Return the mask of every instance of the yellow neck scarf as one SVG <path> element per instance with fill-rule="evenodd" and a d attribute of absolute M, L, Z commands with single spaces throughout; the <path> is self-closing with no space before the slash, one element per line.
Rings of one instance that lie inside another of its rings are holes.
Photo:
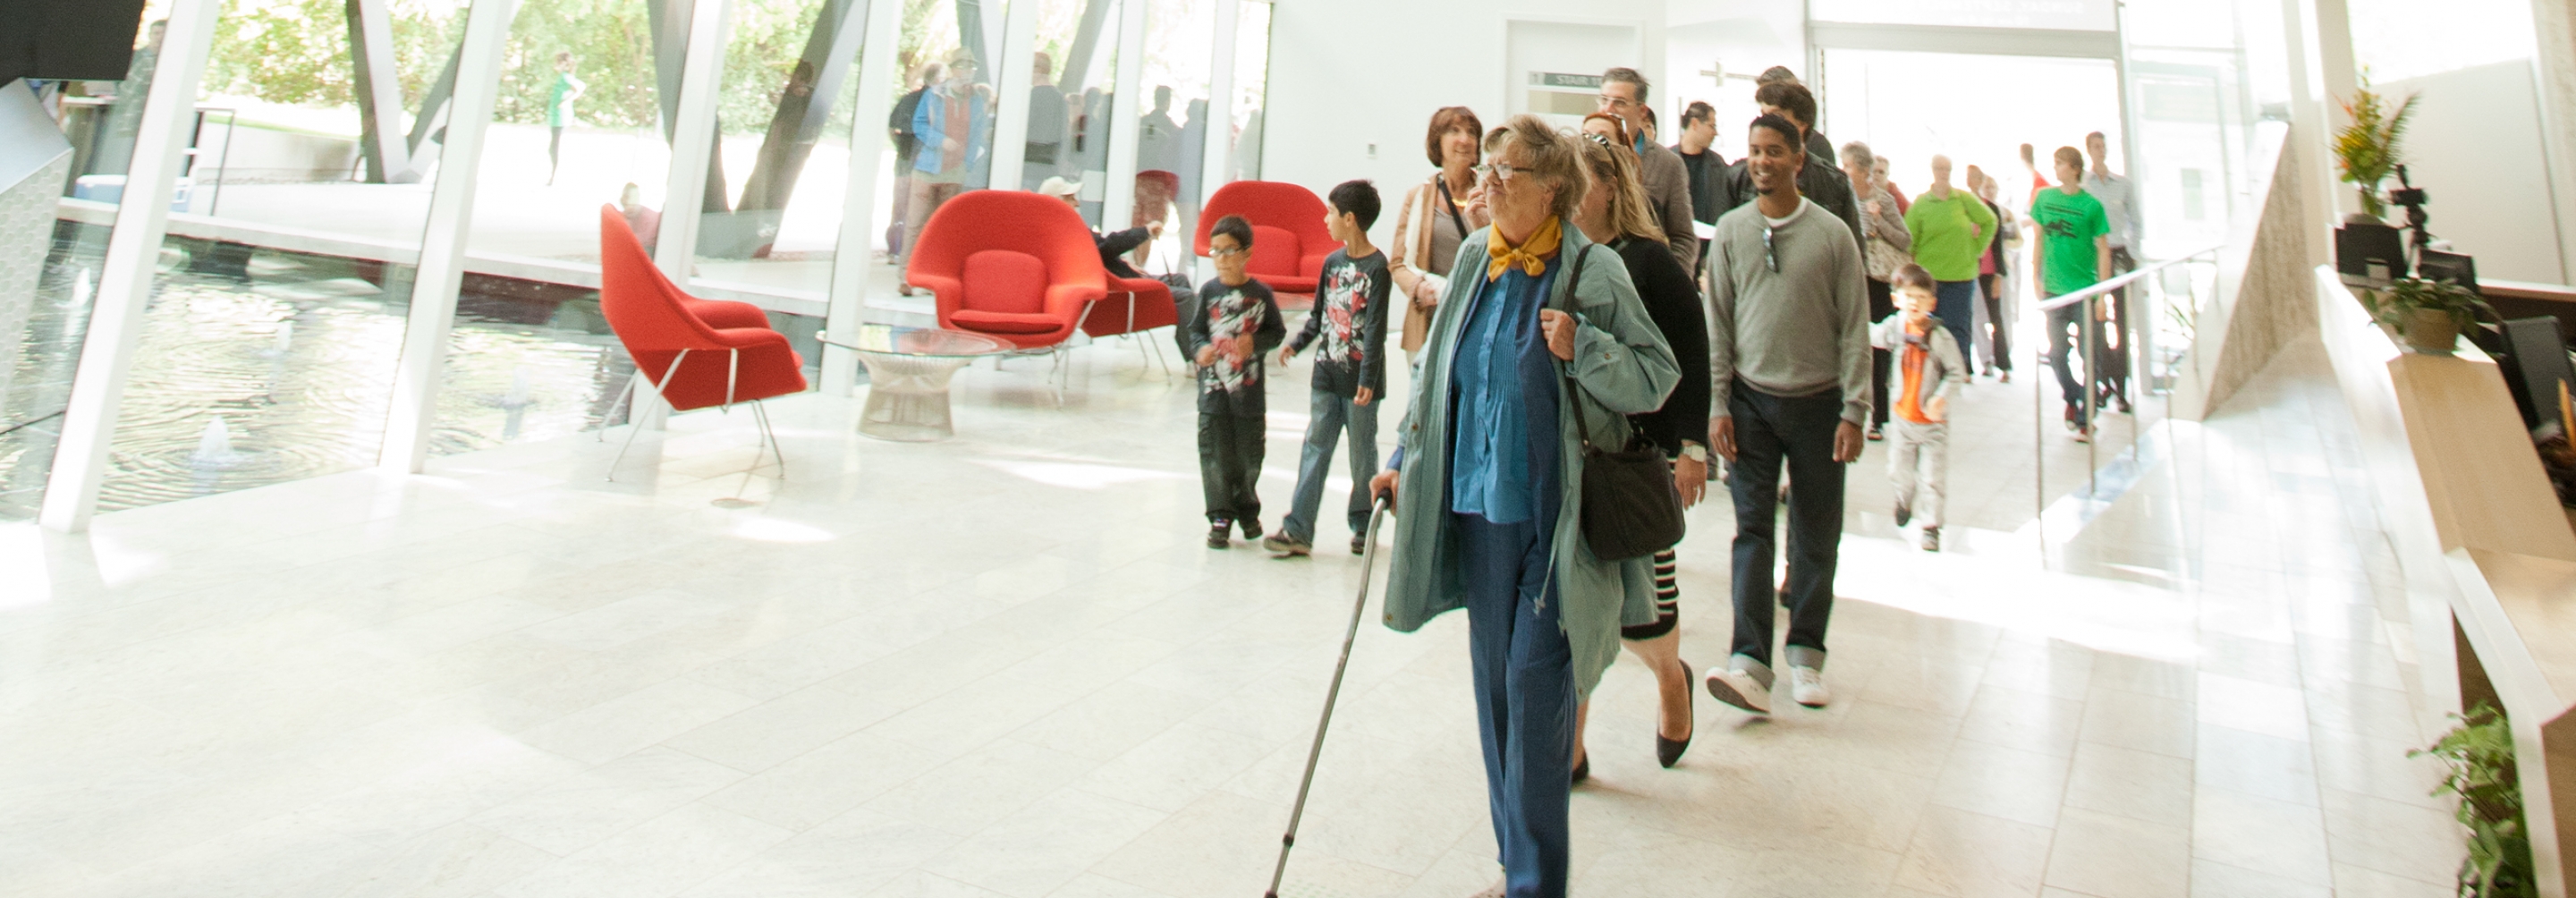
<path fill-rule="evenodd" d="M 1507 269 L 1517 265 L 1530 277 L 1540 276 L 1545 270 L 1547 262 L 1558 254 L 1561 243 L 1561 219 L 1551 216 L 1541 227 L 1519 246 L 1510 245 L 1497 227 L 1489 229 L 1489 251 L 1488 282 L 1498 279 Z"/>

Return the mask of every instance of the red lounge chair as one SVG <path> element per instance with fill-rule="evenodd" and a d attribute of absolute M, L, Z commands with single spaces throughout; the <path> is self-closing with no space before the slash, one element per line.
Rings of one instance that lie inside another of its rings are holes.
<path fill-rule="evenodd" d="M 749 402 L 765 445 L 775 453 L 780 449 L 761 400 L 806 390 L 801 357 L 790 346 L 786 337 L 770 327 L 765 312 L 749 303 L 697 299 L 682 292 L 655 267 L 616 206 L 601 207 L 602 312 L 649 387 L 676 411 Z M 632 432 L 617 458 L 621 461 L 636 435 Z M 778 455 L 783 478 L 783 454 Z"/>
<path fill-rule="evenodd" d="M 1312 192 L 1299 185 L 1280 182 L 1236 181 L 1219 188 L 1208 200 L 1196 223 L 1195 252 L 1201 256 L 1209 255 L 1209 234 L 1214 222 L 1229 215 L 1239 215 L 1252 225 L 1255 238 L 1247 271 L 1285 301 L 1288 294 L 1299 294 L 1310 305 L 1324 259 L 1340 247 L 1324 224 L 1328 206 Z"/>
<path fill-rule="evenodd" d="M 1107 294 L 1107 280 L 1090 230 L 1075 210 L 1056 198 L 1020 191 L 980 190 L 960 194 L 942 206 L 925 225 L 905 276 L 910 284 L 934 291 L 940 327 L 989 335 L 1027 350 L 1056 348 L 1080 326 L 1087 308 Z"/>
<path fill-rule="evenodd" d="M 1107 279 L 1109 293 L 1103 301 L 1095 303 L 1082 325 L 1082 331 L 1095 338 L 1138 334 L 1156 328 L 1179 325 L 1178 312 L 1169 284 L 1152 278 L 1127 279 L 1111 275 Z M 1147 350 L 1169 373 L 1169 365 L 1163 359 L 1158 343 L 1148 342 Z"/>

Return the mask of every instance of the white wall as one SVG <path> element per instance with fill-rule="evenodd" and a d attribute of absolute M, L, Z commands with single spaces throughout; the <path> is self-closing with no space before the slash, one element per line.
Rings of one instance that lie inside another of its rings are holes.
<path fill-rule="evenodd" d="M 1774 65 L 1788 66 L 1812 86 L 1818 83 L 1808 65 L 1803 4 L 1797 0 L 1670 0 L 1666 15 L 1667 58 L 1664 74 L 1665 89 L 1655 99 L 1665 122 L 1678 122 L 1681 110 L 1692 100 L 1709 101 L 1717 111 L 1718 139 L 1714 147 L 1730 160 L 1744 155 L 1744 126 L 1759 112 L 1753 100 L 1754 83 L 1743 78 L 1727 78 L 1724 87 L 1701 73 L 1718 64 L 1724 71 L 1751 77 Z M 1673 125 L 1666 126 L 1667 144 L 1672 143 Z"/>
<path fill-rule="evenodd" d="M 2455 250 L 2475 256 L 2480 277 L 2565 284 L 2552 191 L 2543 147 L 2531 61 L 2521 59 L 2382 83 L 2378 88 L 2393 98 L 2414 91 L 2421 96 L 2401 149 L 2415 184 L 2428 190 L 2429 229 L 2438 238 L 2451 240 Z M 2402 223 L 2403 210 L 2390 209 L 2391 220 Z M 2336 190 L 2351 191 L 2351 185 L 2337 184 Z M 2560 190 L 2576 189 L 2576 185 L 2557 185 Z"/>
<path fill-rule="evenodd" d="M 1644 56 L 1632 65 L 1647 73 L 1662 71 L 1664 0 L 1597 0 L 1579 6 L 1539 0 L 1286 0 L 1275 5 L 1265 138 L 1264 178 L 1301 184 L 1321 194 L 1343 180 L 1368 177 L 1377 183 L 1387 208 L 1370 234 L 1381 242 L 1391 238 L 1396 209 L 1405 191 L 1435 170 L 1424 154 L 1423 143 L 1431 112 L 1445 105 L 1467 105 L 1491 128 L 1506 118 L 1506 20 L 1549 20 L 1637 26 L 1643 38 Z M 1374 160 L 1365 151 L 1371 142 L 1378 148 Z"/>

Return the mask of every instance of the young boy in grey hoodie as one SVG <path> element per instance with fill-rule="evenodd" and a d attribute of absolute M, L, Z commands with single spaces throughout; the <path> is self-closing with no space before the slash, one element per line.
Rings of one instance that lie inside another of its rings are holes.
<path fill-rule="evenodd" d="M 1908 264 L 1897 270 L 1892 279 L 1900 312 L 1871 327 L 1871 346 L 1891 353 L 1887 381 L 1892 401 L 1887 432 L 1890 455 L 1889 473 L 1895 492 L 1895 519 L 1900 528 L 1913 519 L 1922 520 L 1921 545 L 1925 551 L 1939 551 L 1947 460 L 1947 425 L 1949 405 L 1970 376 L 1955 339 L 1951 340 L 1931 313 L 1937 307 L 1936 282 L 1920 265 Z"/>

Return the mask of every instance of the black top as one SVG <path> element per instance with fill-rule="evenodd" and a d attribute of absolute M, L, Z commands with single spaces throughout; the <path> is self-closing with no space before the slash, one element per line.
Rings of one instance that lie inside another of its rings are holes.
<path fill-rule="evenodd" d="M 919 146 L 918 137 L 912 129 L 915 114 L 925 92 L 925 88 L 917 88 L 901 96 L 890 112 L 888 123 L 889 129 L 895 140 L 897 152 L 897 173 L 908 173 L 916 157 Z"/>
<path fill-rule="evenodd" d="M 1130 279 L 1140 279 L 1145 276 L 1133 268 L 1123 257 L 1150 239 L 1150 232 L 1147 228 L 1140 227 L 1102 234 L 1094 234 L 1103 266 L 1113 276 Z"/>
<path fill-rule="evenodd" d="M 1723 179 L 1728 164 L 1714 148 L 1698 154 L 1685 153 L 1677 144 L 1672 150 L 1683 160 L 1688 176 L 1694 219 L 1712 225 L 1732 203 L 1721 204 L 1721 197 L 1729 190 Z"/>
<path fill-rule="evenodd" d="M 1248 331 L 1254 338 L 1254 351 L 1246 358 L 1237 362 L 1220 350 L 1212 364 L 1200 370 L 1202 388 L 1199 401 L 1200 413 L 1258 418 L 1266 414 L 1266 388 L 1263 359 L 1285 339 L 1285 326 L 1271 290 L 1255 278 L 1240 285 L 1228 285 L 1220 278 L 1213 278 L 1199 288 L 1201 303 L 1197 314 L 1187 323 L 1189 350 L 1193 364 L 1200 349 L 1220 340 L 1231 340 Z"/>
<path fill-rule="evenodd" d="M 1798 186 L 1802 195 L 1841 219 L 1853 235 L 1856 245 L 1860 244 L 1860 222 L 1855 198 L 1847 176 L 1827 157 L 1819 157 L 1811 152 L 1798 177 Z M 1746 161 L 1740 160 L 1727 169 L 1733 205 L 1722 211 L 1730 211 L 1735 206 L 1753 202 L 1757 195 L 1752 185 Z"/>
<path fill-rule="evenodd" d="M 1806 143 L 1807 150 L 1811 156 L 1822 158 L 1839 167 L 1839 153 L 1832 143 L 1819 131 L 1811 129 L 1808 133 Z"/>
<path fill-rule="evenodd" d="M 1385 397 L 1385 346 L 1391 278 L 1386 255 L 1382 250 L 1354 260 L 1345 249 L 1332 252 L 1320 268 L 1315 306 L 1300 331 L 1288 344 L 1295 352 L 1321 341 L 1313 366 L 1312 388 L 1346 398 L 1355 398 L 1358 387 L 1367 387 L 1375 397 Z"/>
<path fill-rule="evenodd" d="M 1658 411 L 1629 416 L 1632 428 L 1670 455 L 1679 455 L 1684 440 L 1705 444 L 1711 416 L 1712 390 L 1709 363 L 1709 333 L 1702 300 L 1691 274 L 1683 269 L 1664 245 L 1629 235 L 1613 243 L 1648 314 L 1666 340 L 1680 368 L 1680 379 Z"/>

